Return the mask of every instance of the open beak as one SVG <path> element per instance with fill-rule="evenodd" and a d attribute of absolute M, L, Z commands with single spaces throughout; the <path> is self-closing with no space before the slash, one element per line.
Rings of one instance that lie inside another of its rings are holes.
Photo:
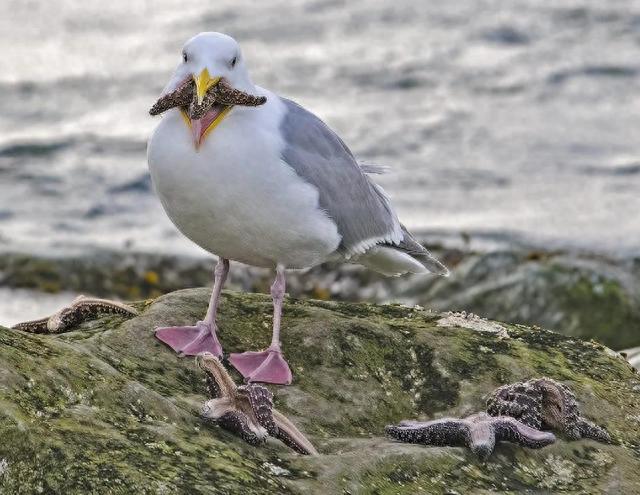
<path fill-rule="evenodd" d="M 210 88 L 214 86 L 220 81 L 220 77 L 211 78 L 211 77 L 207 68 L 204 68 L 201 72 L 196 78 L 195 74 L 193 77 L 196 87 L 197 100 L 199 105 L 202 104 L 204 97 Z"/>
<path fill-rule="evenodd" d="M 212 108 L 204 115 L 199 119 L 192 119 L 186 111 L 182 110 L 182 115 L 185 121 L 191 130 L 196 150 L 198 150 L 206 137 L 219 123 L 226 115 L 230 111 L 231 107 L 222 105 L 214 104 Z M 196 95 L 198 104 L 202 104 L 204 98 L 208 91 L 220 81 L 221 77 L 211 77 L 208 70 L 205 67 L 198 76 L 193 75 L 193 79 L 196 87 Z"/>

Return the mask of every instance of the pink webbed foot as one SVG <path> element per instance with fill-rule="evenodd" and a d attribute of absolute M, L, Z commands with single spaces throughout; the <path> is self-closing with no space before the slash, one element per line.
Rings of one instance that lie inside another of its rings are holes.
<path fill-rule="evenodd" d="M 287 385 L 291 384 L 292 380 L 292 374 L 288 364 L 282 355 L 280 349 L 270 347 L 264 351 L 258 352 L 232 353 L 228 358 L 231 363 L 243 376 L 249 382 L 260 382 Z"/>
<path fill-rule="evenodd" d="M 155 331 L 155 336 L 183 356 L 192 356 L 207 352 L 212 354 L 217 357 L 222 357 L 222 348 L 217 337 L 215 328 L 205 322 L 199 321 L 195 326 L 167 327 L 157 328 Z"/>

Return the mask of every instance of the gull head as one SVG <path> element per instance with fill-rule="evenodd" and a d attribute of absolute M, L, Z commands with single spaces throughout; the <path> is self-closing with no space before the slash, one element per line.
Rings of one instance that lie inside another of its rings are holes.
<path fill-rule="evenodd" d="M 223 78 L 233 87 L 245 91 L 251 91 L 255 89 L 249 77 L 239 45 L 232 37 L 221 33 L 211 32 L 205 32 L 197 35 L 186 42 L 181 53 L 182 60 L 176 72 L 185 79 L 190 77 L 195 81 L 198 100 L 201 103 L 207 91 L 214 86 Z"/>
<path fill-rule="evenodd" d="M 221 33 L 213 32 L 204 32 L 195 36 L 186 42 L 181 51 L 181 60 L 171 79 L 163 91 L 162 96 L 178 92 L 180 88 L 188 84 L 195 84 L 194 94 L 194 105 L 202 106 L 208 93 L 223 80 L 227 86 L 243 92 L 251 93 L 255 91 L 255 87 L 249 77 L 239 45 L 232 37 Z M 181 108 L 183 118 L 192 131 L 195 147 L 199 147 L 209 133 L 221 122 L 231 109 L 233 105 L 215 102 L 205 114 L 196 118 Z"/>

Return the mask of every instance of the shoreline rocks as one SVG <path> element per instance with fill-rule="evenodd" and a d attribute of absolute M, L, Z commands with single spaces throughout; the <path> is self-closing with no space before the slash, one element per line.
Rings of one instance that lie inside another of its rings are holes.
<path fill-rule="evenodd" d="M 452 277 L 418 276 L 387 278 L 355 265 L 323 265 L 304 272 L 289 272 L 287 290 L 291 296 L 344 301 L 395 302 L 420 305 L 443 311 L 465 311 L 502 321 L 540 326 L 584 339 L 594 339 L 616 350 L 640 346 L 640 259 L 610 259 L 582 254 L 548 253 L 528 249 L 482 253 L 437 248 L 431 248 L 452 270 Z M 0 286 L 31 289 L 54 293 L 65 291 L 109 298 L 134 299 L 152 297 L 188 287 L 211 285 L 212 258 L 191 258 L 137 253 L 99 252 L 87 256 L 47 258 L 21 254 L 0 254 Z M 267 293 L 272 277 L 269 271 L 233 264 L 227 288 Z"/>
<path fill-rule="evenodd" d="M 505 333 L 445 324 L 451 316 L 405 305 L 381 305 L 287 299 L 282 337 L 295 378 L 291 387 L 272 387 L 275 406 L 299 425 L 320 452 L 320 456 L 299 456 L 274 441 L 255 449 L 221 428 L 205 424 L 199 414 L 207 389 L 193 359 L 178 357 L 152 336 L 157 325 L 193 323 L 205 313 L 210 290 L 191 288 L 133 304 L 140 316 L 109 315 L 56 335 L 38 335 L 0 328 L 0 464 L 0 492 L 17 493 L 41 490 L 45 493 L 365 493 L 376 492 L 403 493 L 455 491 L 459 493 L 522 490 L 615 493 L 639 491 L 640 431 L 640 377 L 625 360 L 596 343 L 583 341 L 548 331 L 500 322 Z M 530 452 L 501 442 L 489 460 L 484 463 L 462 448 L 432 448 L 394 442 L 384 438 L 384 426 L 408 417 L 426 421 L 442 417 L 463 416 L 483 407 L 485 396 L 500 385 L 543 375 L 567 384 L 574 391 L 585 416 L 607 428 L 616 443 L 609 445 L 583 440 L 568 443 L 561 439 L 546 448 Z M 271 303 L 267 295 L 224 292 L 220 310 L 220 338 L 227 353 L 268 345 Z"/>

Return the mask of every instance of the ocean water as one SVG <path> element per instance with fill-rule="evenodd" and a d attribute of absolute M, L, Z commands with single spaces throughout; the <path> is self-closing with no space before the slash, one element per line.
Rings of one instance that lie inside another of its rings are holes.
<path fill-rule="evenodd" d="M 413 229 L 447 242 L 464 233 L 501 242 L 524 242 L 543 247 L 577 249 L 623 256 L 640 253 L 640 2 L 607 0 L 458 0 L 454 2 L 308 0 L 185 2 L 181 0 L 130 1 L 2 0 L 0 9 L 0 250 L 64 253 L 106 248 L 198 253 L 170 224 L 153 193 L 146 167 L 146 141 L 157 121 L 146 114 L 179 61 L 182 42 L 204 29 L 226 32 L 241 42 L 254 82 L 306 105 L 337 130 L 362 161 L 391 167 L 391 172 L 376 179 L 391 195 L 402 220 Z"/>

